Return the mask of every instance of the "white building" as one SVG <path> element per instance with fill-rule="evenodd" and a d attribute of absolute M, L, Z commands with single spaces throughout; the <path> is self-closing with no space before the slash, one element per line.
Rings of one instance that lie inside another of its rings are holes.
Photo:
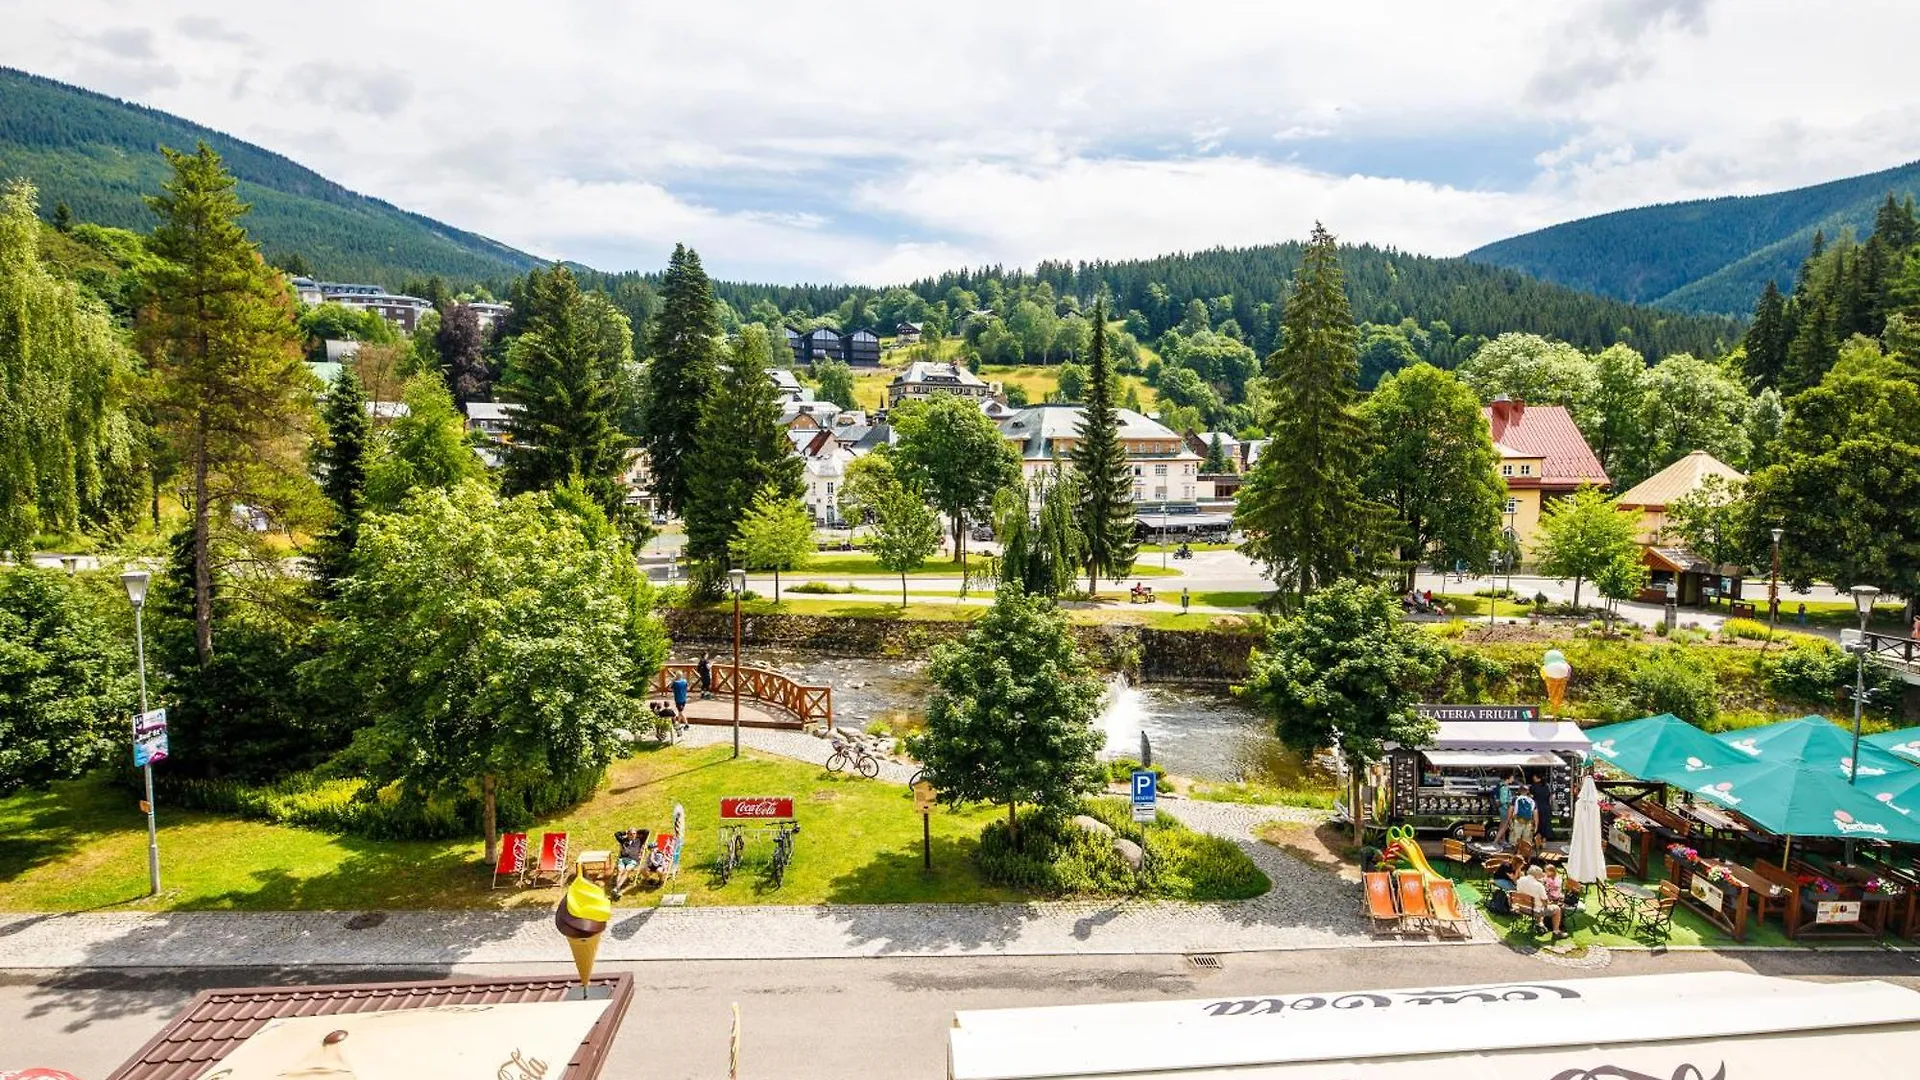
<path fill-rule="evenodd" d="M 1198 478 L 1202 457 L 1192 452 L 1181 435 L 1132 410 L 1116 409 L 1119 425 L 1118 434 L 1134 476 L 1133 498 L 1137 505 L 1190 504 L 1214 498 L 1213 482 Z M 1052 468 L 1056 461 L 1069 467 L 1071 450 L 1078 442 L 1083 410 L 1080 405 L 1050 404 L 1023 408 L 998 423 L 1022 460 L 1023 475 L 1030 479 Z"/>
<path fill-rule="evenodd" d="M 847 467 L 856 456 L 835 438 L 833 431 L 822 429 L 803 439 L 802 432 L 789 431 L 789 436 L 796 444 L 796 452 L 802 457 L 805 488 L 803 500 L 816 522 L 825 525 L 837 525 L 843 522 L 839 500 L 844 485 Z"/>
<path fill-rule="evenodd" d="M 479 430 L 492 439 L 503 439 L 509 429 L 511 414 L 522 410 L 524 406 L 513 403 L 489 402 L 468 402 L 465 407 L 467 430 Z"/>
<path fill-rule="evenodd" d="M 992 399 L 995 390 L 963 365 L 953 363 L 918 361 L 911 364 L 891 381 L 888 388 L 889 405 L 895 405 L 904 400 L 923 400 L 940 393 L 977 399 Z"/>

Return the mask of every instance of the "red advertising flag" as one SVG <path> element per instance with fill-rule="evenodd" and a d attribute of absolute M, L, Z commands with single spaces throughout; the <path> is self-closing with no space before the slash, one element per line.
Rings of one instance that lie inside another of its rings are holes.
<path fill-rule="evenodd" d="M 792 819 L 794 815 L 794 798 L 790 796 L 752 796 L 748 797 L 722 797 L 720 804 L 720 819 L 725 820 L 773 820 Z"/>

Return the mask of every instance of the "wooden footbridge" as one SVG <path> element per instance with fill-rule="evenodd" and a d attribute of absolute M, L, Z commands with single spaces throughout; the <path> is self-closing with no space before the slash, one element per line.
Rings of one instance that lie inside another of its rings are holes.
<path fill-rule="evenodd" d="M 832 693 L 831 686 L 804 684 L 773 670 L 743 664 L 736 668 L 730 661 L 710 663 L 711 697 L 703 697 L 695 663 L 668 663 L 655 675 L 651 688 L 651 698 L 672 703 L 671 684 L 676 677 L 685 677 L 690 691 L 686 715 L 689 722 L 708 725 L 731 725 L 735 685 L 740 691 L 740 721 L 743 727 L 798 729 L 810 723 L 833 724 Z"/>
<path fill-rule="evenodd" d="M 1872 632 L 1862 634 L 1843 632 L 1843 640 L 1857 636 L 1864 644 L 1867 656 L 1909 684 L 1920 684 L 1920 639 L 1909 637 Z"/>

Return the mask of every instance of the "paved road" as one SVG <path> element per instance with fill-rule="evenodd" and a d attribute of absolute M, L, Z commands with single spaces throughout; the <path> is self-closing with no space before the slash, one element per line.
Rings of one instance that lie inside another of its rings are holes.
<path fill-rule="evenodd" d="M 605 964 L 602 969 L 633 971 L 639 991 L 614 1044 L 607 1077 L 706 1080 L 725 1074 L 729 1009 L 738 1002 L 744 1020 L 742 1076 L 804 1080 L 934 1080 L 944 1074 L 946 1032 L 955 1010 L 1480 983 L 1699 970 L 1745 970 L 1826 980 L 1877 976 L 1920 989 L 1920 966 L 1907 956 L 1877 953 L 1815 955 L 1678 953 L 1661 956 L 1619 955 L 1601 970 L 1565 970 L 1493 945 L 1454 950 L 1367 950 L 1225 956 L 1219 972 L 1196 971 L 1179 955 L 1059 958 L 952 958 L 751 962 L 707 961 Z M 353 969 L 338 968 L 25 972 L 0 973 L 0 1069 L 35 1064 L 62 1068 L 88 1080 L 102 1079 L 201 989 L 229 986 L 570 972 L 566 965 L 489 965 L 457 968 Z"/>

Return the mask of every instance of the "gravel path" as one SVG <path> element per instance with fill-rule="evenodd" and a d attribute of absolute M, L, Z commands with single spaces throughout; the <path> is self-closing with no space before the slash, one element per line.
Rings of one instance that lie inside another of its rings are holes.
<path fill-rule="evenodd" d="M 1252 837 L 1252 829 L 1268 821 L 1323 821 L 1319 810 L 1166 799 L 1161 807 L 1190 827 L 1234 840 L 1272 880 L 1272 890 L 1252 900 L 1209 904 L 1132 900 L 950 905 L 834 905 L 617 909 L 599 955 L 606 960 L 759 959 L 886 956 L 1135 954 L 1238 952 L 1441 944 L 1425 937 L 1376 938 L 1362 916 L 1356 887 Z M 0 915 L 0 968 L 249 966 L 253 965 L 423 965 L 565 961 L 547 912 L 500 911 L 72 913 Z M 822 764 L 831 750 L 827 741 L 797 732 L 745 728 L 743 746 Z M 686 742 L 706 746 L 731 741 L 730 728 L 693 727 Z M 913 770 L 900 762 L 885 762 L 883 781 L 904 782 Z M 1494 940 L 1477 917 L 1472 943 Z"/>

